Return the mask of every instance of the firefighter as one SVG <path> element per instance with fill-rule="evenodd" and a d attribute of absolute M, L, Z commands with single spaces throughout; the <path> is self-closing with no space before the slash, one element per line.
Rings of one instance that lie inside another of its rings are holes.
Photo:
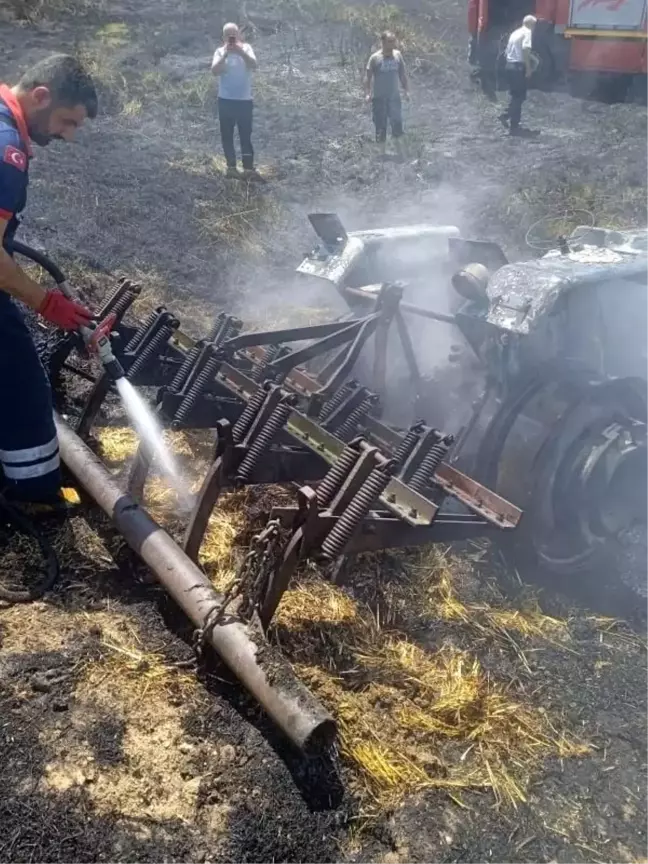
<path fill-rule="evenodd" d="M 532 135 L 537 134 L 520 126 L 522 105 L 527 96 L 527 83 L 533 71 L 532 44 L 532 36 L 537 20 L 532 14 L 524 17 L 522 26 L 513 31 L 509 38 L 505 54 L 506 64 L 506 72 L 509 94 L 509 104 L 507 110 L 498 116 L 511 135 Z"/>
<path fill-rule="evenodd" d="M 26 203 L 29 165 L 32 156 L 31 141 L 44 147 L 52 140 L 72 141 L 76 131 L 87 118 L 95 118 L 97 111 L 97 97 L 92 80 L 75 58 L 65 55 L 56 55 L 40 62 L 25 73 L 15 86 L 0 85 L 0 271 L 0 490 L 7 499 L 56 505 L 61 503 L 59 455 L 50 386 L 17 300 L 36 312 L 46 321 L 63 330 L 74 330 L 90 321 L 91 313 L 85 307 L 68 299 L 59 290 L 46 290 L 26 274 L 12 259 L 12 241 L 19 223 L 19 215 Z"/>

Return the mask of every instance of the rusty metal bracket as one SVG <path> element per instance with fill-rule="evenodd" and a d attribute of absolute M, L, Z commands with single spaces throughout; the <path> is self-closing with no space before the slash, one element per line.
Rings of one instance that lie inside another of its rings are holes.
<path fill-rule="evenodd" d="M 295 529 L 285 548 L 279 564 L 270 576 L 265 594 L 259 606 L 259 616 L 262 626 L 267 629 L 298 565 L 319 543 L 327 524 L 322 521 L 315 492 L 309 487 L 303 487 L 298 490 L 294 522 Z M 270 519 L 275 518 L 273 509 Z"/>
<path fill-rule="evenodd" d="M 437 470 L 434 479 L 435 484 L 454 497 L 471 510 L 502 530 L 511 530 L 517 527 L 522 517 L 522 510 L 491 490 L 466 475 L 454 467 L 446 463 L 442 463 Z"/>
<path fill-rule="evenodd" d="M 358 440 L 355 463 L 330 504 L 320 502 L 316 491 L 309 487 L 298 489 L 297 507 L 292 509 L 290 522 L 283 522 L 294 529 L 293 534 L 285 549 L 283 557 L 277 568 L 270 578 L 265 596 L 260 606 L 260 618 L 264 627 L 268 626 L 300 560 L 326 549 L 327 540 L 333 532 L 338 532 L 328 542 L 332 549 L 345 550 L 347 543 L 344 537 L 352 537 L 361 525 L 368 507 L 358 509 L 358 503 L 364 495 L 366 503 L 371 504 L 375 497 L 370 487 L 377 470 L 388 470 L 391 463 L 382 456 L 377 449 Z M 282 513 L 285 519 L 286 508 L 272 510 L 271 519 Z"/>

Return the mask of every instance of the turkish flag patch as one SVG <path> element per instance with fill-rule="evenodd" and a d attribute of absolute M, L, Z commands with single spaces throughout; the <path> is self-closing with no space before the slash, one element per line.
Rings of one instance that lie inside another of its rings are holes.
<path fill-rule="evenodd" d="M 22 171 L 25 171 L 27 167 L 27 157 L 23 151 L 10 145 L 6 145 L 4 152 L 3 161 Z"/>

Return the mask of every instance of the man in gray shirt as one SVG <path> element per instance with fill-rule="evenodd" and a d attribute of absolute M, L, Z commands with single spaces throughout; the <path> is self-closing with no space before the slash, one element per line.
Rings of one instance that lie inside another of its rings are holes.
<path fill-rule="evenodd" d="M 376 132 L 376 139 L 384 156 L 386 149 L 387 125 L 389 121 L 397 152 L 401 155 L 400 141 L 403 131 L 400 92 L 399 85 L 402 86 L 405 96 L 409 100 L 409 87 L 404 62 L 400 51 L 396 49 L 396 39 L 393 33 L 386 31 L 381 36 L 381 49 L 370 56 L 366 69 L 365 93 L 367 102 L 372 101 L 372 117 Z"/>

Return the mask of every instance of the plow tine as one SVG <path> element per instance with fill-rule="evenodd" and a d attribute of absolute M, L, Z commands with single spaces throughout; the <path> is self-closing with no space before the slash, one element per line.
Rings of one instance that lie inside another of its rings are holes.
<path fill-rule="evenodd" d="M 129 493 L 138 500 L 142 499 L 147 478 L 151 467 L 153 456 L 151 449 L 147 445 L 145 441 L 141 440 L 138 446 L 129 475 L 128 486 Z"/>
<path fill-rule="evenodd" d="M 223 457 L 218 457 L 212 464 L 203 482 L 195 504 L 184 536 L 183 547 L 186 554 L 192 561 L 197 562 L 200 548 L 210 517 L 217 502 L 224 484 L 223 469 Z"/>

